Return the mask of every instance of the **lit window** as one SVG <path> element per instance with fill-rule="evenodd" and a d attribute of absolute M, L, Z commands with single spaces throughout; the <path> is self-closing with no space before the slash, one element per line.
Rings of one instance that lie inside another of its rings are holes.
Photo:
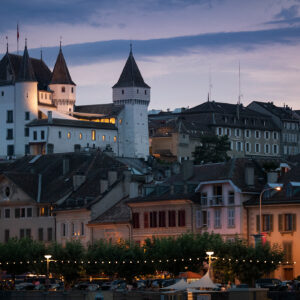
<path fill-rule="evenodd" d="M 105 141 L 105 135 L 103 135 L 102 138 L 103 141 Z"/>
<path fill-rule="evenodd" d="M 65 93 L 65 88 L 64 85 L 61 89 L 62 93 Z"/>
<path fill-rule="evenodd" d="M 71 137 L 71 133 L 69 131 L 67 134 L 68 139 L 72 138 Z"/>
<path fill-rule="evenodd" d="M 113 139 L 114 141 L 115 143 L 117 141 L 117 137 L 115 135 Z"/>
<path fill-rule="evenodd" d="M 92 136 L 91 137 L 94 142 L 96 139 L 96 131 L 94 130 L 92 130 L 91 134 Z"/>
<path fill-rule="evenodd" d="M 82 139 L 82 133 L 79 133 L 79 138 Z"/>
<path fill-rule="evenodd" d="M 122 124 L 122 119 L 120 119 L 119 122 L 119 124 Z"/>

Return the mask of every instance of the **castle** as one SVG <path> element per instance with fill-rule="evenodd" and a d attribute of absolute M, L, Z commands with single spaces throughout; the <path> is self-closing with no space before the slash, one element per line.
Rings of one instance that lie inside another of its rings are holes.
<path fill-rule="evenodd" d="M 112 103 L 104 104 L 76 106 L 76 86 L 71 77 L 61 47 L 52 73 L 43 60 L 29 57 L 26 42 L 23 56 L 9 53 L 8 48 L 6 53 L 0 61 L 0 159 L 7 159 L 20 157 L 27 154 L 38 155 L 79 151 L 91 148 L 113 151 L 116 156 L 135 158 L 146 158 L 149 154 L 149 140 L 147 110 L 150 100 L 150 87 L 145 83 L 133 56 L 132 49 L 117 83 L 112 88 Z"/>

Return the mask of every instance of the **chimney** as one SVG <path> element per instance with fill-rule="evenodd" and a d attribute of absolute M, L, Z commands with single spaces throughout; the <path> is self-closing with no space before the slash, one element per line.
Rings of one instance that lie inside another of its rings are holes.
<path fill-rule="evenodd" d="M 82 174 L 75 174 L 77 175 L 73 175 L 73 188 L 75 192 L 85 181 L 86 179 L 86 176 Z"/>
<path fill-rule="evenodd" d="M 42 174 L 38 174 L 38 192 L 37 197 L 37 201 L 39 204 L 41 199 L 42 185 Z"/>
<path fill-rule="evenodd" d="M 69 171 L 69 159 L 63 159 L 63 175 L 66 175 Z"/>
<path fill-rule="evenodd" d="M 108 171 L 108 186 L 110 186 L 114 184 L 117 180 L 117 171 Z"/>
<path fill-rule="evenodd" d="M 245 181 L 246 185 L 248 185 L 253 186 L 254 184 L 254 167 L 250 166 L 246 166 L 245 171 Z"/>
<path fill-rule="evenodd" d="M 52 112 L 53 111 L 48 111 L 48 123 L 51 124 L 53 123 Z"/>
<path fill-rule="evenodd" d="M 193 176 L 194 170 L 193 161 L 191 160 L 184 160 L 182 163 L 182 176 L 184 181 L 187 180 Z"/>
<path fill-rule="evenodd" d="M 100 192 L 101 194 L 108 190 L 108 180 L 106 179 L 100 179 Z"/>

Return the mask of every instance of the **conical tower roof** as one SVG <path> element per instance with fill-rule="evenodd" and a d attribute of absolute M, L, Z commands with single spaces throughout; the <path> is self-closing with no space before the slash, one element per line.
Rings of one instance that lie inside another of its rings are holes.
<path fill-rule="evenodd" d="M 132 53 L 132 50 L 130 50 L 129 56 L 118 81 L 113 87 L 114 88 L 127 87 L 135 87 L 150 88 L 144 81 L 142 76 L 137 65 Z"/>
<path fill-rule="evenodd" d="M 18 76 L 17 81 L 37 81 L 35 75 L 34 70 L 31 63 L 31 60 L 30 60 L 27 48 L 27 44 L 25 44 L 24 54 L 23 55 L 19 72 Z"/>
<path fill-rule="evenodd" d="M 72 80 L 65 60 L 63 55 L 61 47 L 54 67 L 50 84 L 67 84 L 76 85 Z"/>

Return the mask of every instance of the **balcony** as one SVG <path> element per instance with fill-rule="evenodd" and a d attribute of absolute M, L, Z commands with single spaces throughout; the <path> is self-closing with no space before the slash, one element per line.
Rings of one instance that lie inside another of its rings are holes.
<path fill-rule="evenodd" d="M 222 206 L 224 205 L 223 196 L 221 195 L 217 195 L 215 196 L 209 197 L 209 205 L 212 206 Z"/>

